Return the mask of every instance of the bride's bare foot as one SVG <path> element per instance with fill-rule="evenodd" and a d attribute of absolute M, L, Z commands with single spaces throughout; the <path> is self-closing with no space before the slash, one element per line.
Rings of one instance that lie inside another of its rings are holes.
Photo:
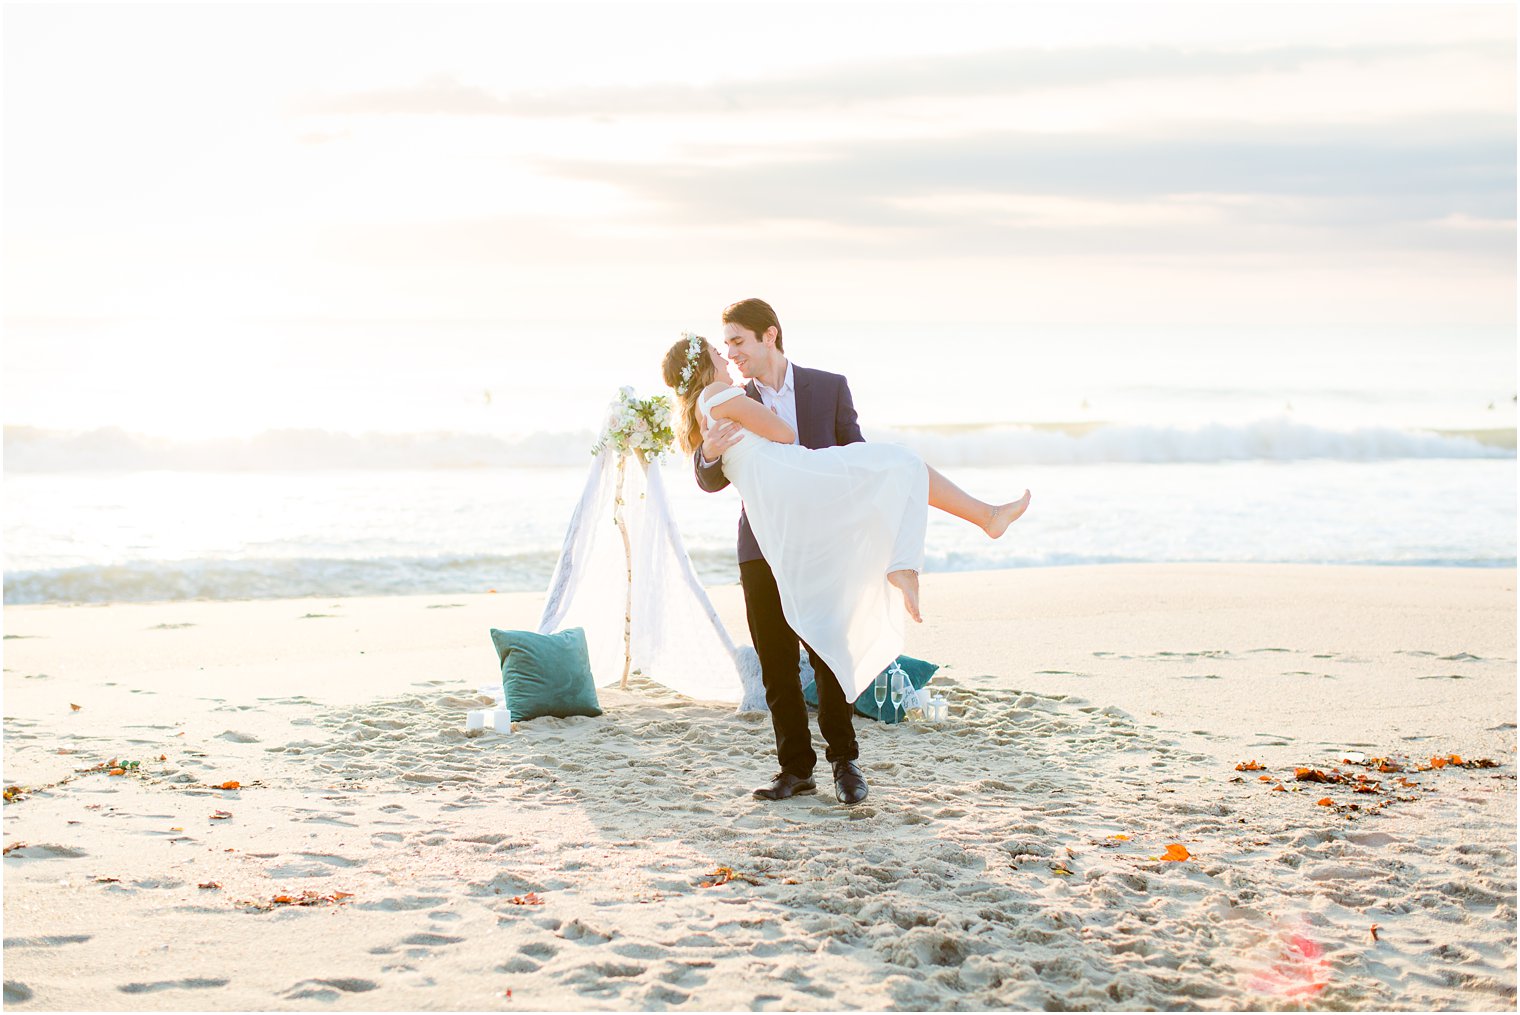
<path fill-rule="evenodd" d="M 889 583 L 898 588 L 902 592 L 906 608 L 911 617 L 918 623 L 922 623 L 922 617 L 919 608 L 919 580 L 918 571 L 906 569 L 890 572 L 887 577 Z"/>
<path fill-rule="evenodd" d="M 1004 533 L 1011 523 L 1017 520 L 1025 511 L 1029 505 L 1031 498 L 1030 492 L 1026 490 L 1021 498 L 1014 502 L 997 506 L 993 510 L 992 517 L 983 528 L 992 539 L 997 539 Z"/>

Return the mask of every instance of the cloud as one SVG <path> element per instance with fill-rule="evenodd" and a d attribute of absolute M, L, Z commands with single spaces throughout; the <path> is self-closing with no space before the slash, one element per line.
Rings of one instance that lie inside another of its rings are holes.
<path fill-rule="evenodd" d="M 663 221 L 689 223 L 808 220 L 830 225 L 877 230 L 959 228 L 976 215 L 1016 225 L 1019 216 L 974 206 L 976 197 L 995 206 L 999 196 L 1021 199 L 1040 196 L 1110 203 L 1211 202 L 1217 225 L 1200 225 L 1206 233 L 1238 222 L 1359 229 L 1450 219 L 1512 223 L 1515 216 L 1515 124 L 1507 118 L 1440 118 L 1377 125 L 1221 127 L 1174 137 L 993 132 L 941 140 L 866 140 L 814 145 L 781 145 L 723 153 L 740 164 L 692 159 L 651 164 L 555 159 L 538 159 L 537 168 L 548 175 L 617 186 Z M 1467 229 L 1468 242 L 1490 243 L 1494 234 Z M 1066 217 L 1072 226 L 1082 225 L 1081 215 Z"/>
<path fill-rule="evenodd" d="M 1244 50 L 1209 50 L 1159 46 L 1046 49 L 1003 49 L 975 53 L 910 57 L 775 76 L 699 84 L 655 83 L 498 94 L 442 74 L 410 86 L 305 96 L 290 107 L 295 114 L 347 114 L 474 115 L 532 117 L 603 117 L 704 114 L 842 108 L 883 101 L 1011 95 L 1043 89 L 1145 80 L 1233 76 L 1292 72 L 1327 62 L 1371 63 L 1443 55 L 1513 61 L 1515 50 L 1511 42 L 1472 42 L 1357 46 L 1294 45 Z"/>

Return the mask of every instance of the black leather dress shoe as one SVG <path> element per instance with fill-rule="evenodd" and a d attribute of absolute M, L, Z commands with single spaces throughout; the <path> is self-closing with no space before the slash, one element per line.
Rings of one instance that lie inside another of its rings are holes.
<path fill-rule="evenodd" d="M 804 794 L 816 792 L 816 784 L 812 776 L 801 777 L 784 772 L 776 774 L 768 785 L 753 790 L 753 797 L 757 799 L 779 800 L 788 798 L 797 794 Z"/>
<path fill-rule="evenodd" d="M 837 799 L 842 803 L 848 805 L 856 804 L 866 799 L 868 792 L 867 783 L 856 761 L 840 761 L 833 763 L 834 780 Z"/>

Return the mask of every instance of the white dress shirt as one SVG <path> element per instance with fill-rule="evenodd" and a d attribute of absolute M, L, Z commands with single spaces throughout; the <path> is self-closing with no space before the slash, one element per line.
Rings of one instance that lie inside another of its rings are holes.
<path fill-rule="evenodd" d="M 788 360 L 781 386 L 778 390 L 771 388 L 759 380 L 755 382 L 761 397 L 762 404 L 773 411 L 794 430 L 794 444 L 798 443 L 798 429 L 794 382 L 792 365 Z"/>

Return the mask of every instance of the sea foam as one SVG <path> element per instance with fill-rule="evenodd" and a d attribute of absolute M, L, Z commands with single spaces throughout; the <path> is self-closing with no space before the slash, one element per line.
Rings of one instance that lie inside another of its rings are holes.
<path fill-rule="evenodd" d="M 1266 460 L 1514 459 L 1514 428 L 1459 434 L 1378 426 L 1337 429 L 1279 418 L 1242 423 L 1212 423 L 1194 426 L 1127 424 L 1013 424 L 997 426 L 864 429 L 867 439 L 896 442 L 912 447 L 937 466 L 997 467 L 1024 464 L 1189 463 Z M 450 432 L 353 434 L 322 430 L 276 430 L 245 438 L 175 440 L 109 428 L 75 432 L 11 425 L 5 428 L 5 467 L 7 472 L 372 470 L 563 466 L 586 464 L 595 435 L 590 432 L 541 432 L 518 436 Z"/>

